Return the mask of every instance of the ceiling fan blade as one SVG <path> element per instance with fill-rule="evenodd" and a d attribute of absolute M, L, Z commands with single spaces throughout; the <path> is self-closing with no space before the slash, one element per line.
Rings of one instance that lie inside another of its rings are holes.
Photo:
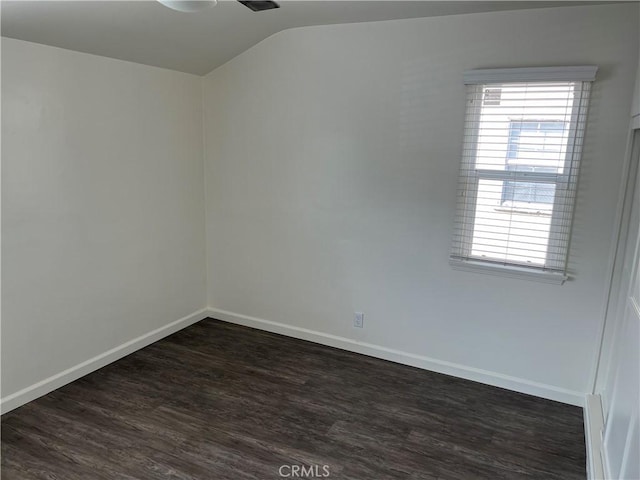
<path fill-rule="evenodd" d="M 268 0 L 238 0 L 239 2 L 255 12 L 273 9 L 280 8 L 280 5 L 274 1 Z"/>

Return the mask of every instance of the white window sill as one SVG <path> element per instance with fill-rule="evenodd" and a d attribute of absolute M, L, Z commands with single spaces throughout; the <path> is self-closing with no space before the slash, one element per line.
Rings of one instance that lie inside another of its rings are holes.
<path fill-rule="evenodd" d="M 552 284 L 562 285 L 568 278 L 568 276 L 560 273 L 550 272 L 531 269 L 516 266 L 495 264 L 487 262 L 468 260 L 462 260 L 450 258 L 449 263 L 455 269 L 500 276 L 535 281 Z"/>

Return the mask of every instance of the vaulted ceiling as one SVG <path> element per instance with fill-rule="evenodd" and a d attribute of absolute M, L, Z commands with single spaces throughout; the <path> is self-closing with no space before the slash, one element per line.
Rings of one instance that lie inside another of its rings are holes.
<path fill-rule="evenodd" d="M 174 11 L 155 1 L 1 1 L 2 35 L 38 43 L 201 75 L 205 74 L 274 33 L 289 28 L 312 25 L 361 22 L 506 10 L 601 3 L 608 2 L 500 1 L 286 1 L 280 1 L 281 8 L 262 12 L 253 12 L 238 2 L 230 0 L 219 1 L 218 5 L 197 13 L 183 13 Z"/>

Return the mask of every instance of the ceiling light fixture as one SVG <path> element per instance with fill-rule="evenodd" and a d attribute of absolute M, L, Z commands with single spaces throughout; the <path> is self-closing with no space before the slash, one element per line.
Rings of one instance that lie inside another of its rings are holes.
<path fill-rule="evenodd" d="M 200 11 L 212 6 L 214 6 L 217 2 L 217 0 L 156 0 L 160 3 L 167 7 L 177 11 L 190 13 Z"/>

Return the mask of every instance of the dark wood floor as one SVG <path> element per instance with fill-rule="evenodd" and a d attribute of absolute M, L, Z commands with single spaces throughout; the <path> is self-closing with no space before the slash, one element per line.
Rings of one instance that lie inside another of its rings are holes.
<path fill-rule="evenodd" d="M 582 411 L 578 408 L 285 337 L 233 325 L 207 319 L 3 416 L 2 421 L 2 480 L 59 479 L 63 480 L 124 479 L 278 479 L 296 472 L 287 465 L 317 466 L 315 478 L 366 480 L 487 479 L 582 479 L 586 477 Z"/>

